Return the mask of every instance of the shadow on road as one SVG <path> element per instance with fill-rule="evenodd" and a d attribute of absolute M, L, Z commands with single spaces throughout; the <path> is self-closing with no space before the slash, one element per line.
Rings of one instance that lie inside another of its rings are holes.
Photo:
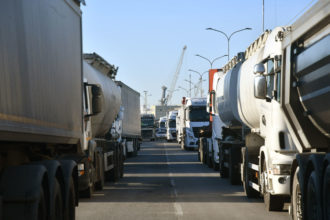
<path fill-rule="evenodd" d="M 248 199 L 244 194 L 241 186 L 231 186 L 227 180 L 220 178 L 218 172 L 214 171 L 198 162 L 197 157 L 197 152 L 180 150 L 179 144 L 162 142 L 148 142 L 143 144 L 138 156 L 133 158 L 128 158 L 125 162 L 125 174 L 123 179 L 116 183 L 106 183 L 103 190 L 95 192 L 92 199 L 81 199 L 80 202 L 107 202 L 111 203 L 118 202 L 148 202 L 152 203 L 167 202 L 202 202 L 227 202 L 239 203 L 251 202 L 262 203 L 261 199 Z M 173 188 L 175 186 L 177 195 L 173 195 Z"/>

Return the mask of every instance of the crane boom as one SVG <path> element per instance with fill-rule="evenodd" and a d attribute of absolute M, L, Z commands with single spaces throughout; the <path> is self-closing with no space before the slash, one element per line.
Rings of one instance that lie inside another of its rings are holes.
<path fill-rule="evenodd" d="M 185 50 L 187 49 L 187 46 L 185 45 L 182 50 L 181 56 L 180 56 L 179 60 L 174 76 L 173 75 L 172 81 L 170 85 L 170 90 L 169 88 L 168 93 L 164 104 L 167 105 L 170 101 L 172 97 L 172 95 L 174 91 L 179 74 L 182 66 Z"/>

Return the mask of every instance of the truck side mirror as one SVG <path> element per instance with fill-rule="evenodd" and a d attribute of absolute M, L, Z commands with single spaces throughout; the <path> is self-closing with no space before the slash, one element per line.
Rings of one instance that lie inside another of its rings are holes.
<path fill-rule="evenodd" d="M 265 68 L 263 63 L 259 63 L 255 65 L 254 68 L 254 74 L 263 74 L 265 72 Z"/>
<path fill-rule="evenodd" d="M 267 90 L 266 77 L 261 75 L 257 75 L 259 76 L 255 76 L 254 81 L 254 94 L 255 98 L 262 99 L 266 99 Z"/>
<path fill-rule="evenodd" d="M 216 97 L 215 90 L 212 90 L 210 94 L 210 99 L 212 100 L 210 100 L 212 104 L 212 106 L 210 110 L 211 114 L 214 114 L 212 115 L 216 114 L 216 107 L 217 109 L 216 104 Z"/>
<path fill-rule="evenodd" d="M 101 112 L 102 110 L 102 90 L 100 86 L 98 85 L 92 85 L 92 114 L 95 115 Z"/>
<path fill-rule="evenodd" d="M 210 98 L 210 94 L 209 92 L 207 96 L 207 100 L 206 109 L 207 113 L 211 113 L 211 108 L 210 104 L 211 104 Z"/>

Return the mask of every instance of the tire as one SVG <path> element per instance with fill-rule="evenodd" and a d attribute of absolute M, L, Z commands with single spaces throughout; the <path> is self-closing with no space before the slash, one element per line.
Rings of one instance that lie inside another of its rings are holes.
<path fill-rule="evenodd" d="M 322 191 L 323 199 L 323 215 L 324 219 L 330 219 L 330 165 L 328 165 L 325 170 L 323 176 L 323 193 Z"/>
<path fill-rule="evenodd" d="M 99 172 L 101 172 L 100 175 L 100 179 L 99 181 L 95 183 L 95 190 L 103 190 L 105 180 L 104 173 L 104 169 L 103 169 Z"/>
<path fill-rule="evenodd" d="M 64 214 L 63 207 L 63 202 L 62 191 L 59 183 L 57 179 L 55 178 L 54 184 L 54 188 L 53 201 L 52 200 L 53 208 L 52 206 L 53 212 L 53 216 L 50 218 L 53 219 L 63 219 Z"/>
<path fill-rule="evenodd" d="M 303 206 L 302 208 L 303 203 L 302 199 L 301 188 L 300 186 L 298 177 L 299 173 L 299 167 L 297 167 L 293 177 L 293 181 L 291 197 L 292 216 L 292 219 L 295 220 L 302 220 L 303 218 Z"/>
<path fill-rule="evenodd" d="M 210 153 L 208 143 L 206 139 L 206 151 L 207 155 L 206 156 L 207 160 L 207 164 L 209 168 L 213 168 L 212 157 L 210 157 Z"/>
<path fill-rule="evenodd" d="M 315 220 L 322 219 L 322 213 L 321 208 L 322 206 L 320 196 L 320 189 L 321 183 L 320 185 L 317 176 L 316 171 L 312 171 L 312 172 L 309 177 L 307 185 L 306 196 L 306 207 L 305 205 L 306 215 L 308 220 Z"/>
<path fill-rule="evenodd" d="M 67 197 L 66 207 L 64 211 L 64 219 L 67 220 L 75 220 L 75 207 L 76 201 L 75 192 L 75 188 L 74 184 L 73 179 L 74 178 L 70 177 L 69 186 L 68 199 Z"/>
<path fill-rule="evenodd" d="M 202 154 L 203 154 L 203 149 L 202 140 L 201 138 L 199 142 L 198 155 L 198 161 L 202 162 L 203 164 L 203 160 L 204 158 Z"/>
<path fill-rule="evenodd" d="M 231 185 L 236 185 L 240 184 L 240 178 L 238 165 L 237 156 L 238 156 L 236 152 L 236 148 L 235 146 L 231 146 L 229 149 L 229 154 L 228 159 L 229 157 L 228 163 L 229 167 L 228 172 L 229 180 Z"/>
<path fill-rule="evenodd" d="M 110 180 L 111 181 L 117 182 L 120 178 L 120 169 L 119 162 L 118 147 L 116 144 L 114 147 L 114 168 L 109 171 L 106 172 L 106 179 Z M 134 152 L 136 152 L 135 150 L 135 146 L 134 148 Z"/>
<path fill-rule="evenodd" d="M 214 171 L 219 171 L 219 163 L 215 163 L 214 161 L 214 168 L 213 166 Z"/>
<path fill-rule="evenodd" d="M 47 219 L 47 211 L 46 198 L 45 196 L 43 187 L 39 187 L 41 188 L 38 202 L 37 218 L 38 220 L 42 220 Z"/>
<path fill-rule="evenodd" d="M 243 156 L 242 154 L 243 163 L 243 186 L 245 193 L 248 198 L 255 198 L 259 197 L 259 192 L 258 192 L 251 187 L 249 185 L 249 181 L 251 180 L 251 176 L 252 176 L 250 171 L 248 167 L 249 159 L 248 149 L 246 147 L 242 148 L 242 150 Z"/>
<path fill-rule="evenodd" d="M 100 161 L 97 162 L 99 162 L 97 166 L 95 167 L 100 169 L 99 170 L 100 180 L 97 182 L 95 182 L 95 190 L 102 190 L 104 185 L 105 180 L 103 179 L 105 179 L 104 174 L 104 160 L 102 155 L 100 158 Z"/>
<path fill-rule="evenodd" d="M 84 198 L 91 198 L 94 190 L 94 181 L 93 166 L 92 168 L 88 167 L 88 174 L 89 184 L 88 188 L 80 192 L 80 196 Z M 89 172 L 90 168 L 92 171 L 92 173 Z M 92 164 L 88 165 L 91 166 L 92 166 Z"/>
<path fill-rule="evenodd" d="M 220 170 L 219 169 L 219 163 L 216 163 L 214 159 L 215 154 L 212 146 L 212 156 L 211 161 L 212 159 L 213 169 L 216 171 Z"/>
<path fill-rule="evenodd" d="M 203 159 L 202 162 L 203 164 L 207 164 L 207 157 L 206 142 L 205 144 L 206 140 L 205 138 L 202 138 L 200 142 L 201 146 Z"/>
<path fill-rule="evenodd" d="M 123 178 L 124 174 L 124 160 L 123 149 L 121 146 L 120 150 L 119 161 L 119 168 L 120 178 Z"/>
<path fill-rule="evenodd" d="M 223 144 L 220 143 L 219 146 L 219 169 L 220 177 L 223 178 L 228 178 L 228 169 L 225 167 L 224 162 L 225 164 L 224 157 L 225 159 L 224 155 L 225 153 L 223 148 Z"/>

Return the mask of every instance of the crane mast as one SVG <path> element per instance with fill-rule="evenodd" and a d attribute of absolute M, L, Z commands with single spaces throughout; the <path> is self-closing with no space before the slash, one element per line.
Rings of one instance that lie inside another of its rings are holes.
<path fill-rule="evenodd" d="M 178 64 L 174 75 L 172 79 L 172 81 L 170 85 L 170 90 L 169 88 L 167 96 L 164 102 L 164 105 L 167 105 L 170 101 L 172 97 L 176 84 L 178 77 L 179 74 L 182 66 L 185 50 L 187 49 L 187 46 L 185 45 L 182 50 L 181 56 L 180 56 Z"/>

